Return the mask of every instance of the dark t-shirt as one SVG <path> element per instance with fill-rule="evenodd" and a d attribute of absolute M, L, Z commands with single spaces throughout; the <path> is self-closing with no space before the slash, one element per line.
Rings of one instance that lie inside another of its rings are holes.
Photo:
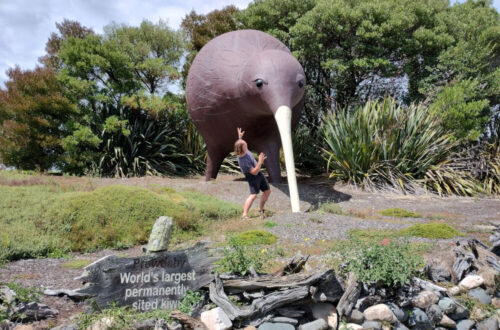
<path fill-rule="evenodd" d="M 257 164 L 257 162 L 254 157 L 252 153 L 248 150 L 247 150 L 244 156 L 240 157 L 238 155 L 238 162 L 241 170 L 244 175 L 248 174 Z"/>

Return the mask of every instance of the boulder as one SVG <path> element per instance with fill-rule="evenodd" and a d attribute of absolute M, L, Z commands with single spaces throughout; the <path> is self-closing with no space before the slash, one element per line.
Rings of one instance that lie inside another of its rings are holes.
<path fill-rule="evenodd" d="M 461 290 L 467 291 L 476 288 L 480 286 L 484 283 L 484 279 L 481 276 L 477 275 L 468 275 L 461 281 L 460 281 L 459 285 L 458 285 Z"/>
<path fill-rule="evenodd" d="M 464 307 L 458 304 L 454 312 L 448 315 L 449 317 L 455 321 L 461 320 L 462 319 L 466 319 L 470 316 L 470 312 Z"/>
<path fill-rule="evenodd" d="M 265 322 L 258 327 L 258 330 L 295 330 L 295 328 L 293 325 L 286 323 L 275 323 Z"/>
<path fill-rule="evenodd" d="M 451 296 L 455 296 L 459 294 L 461 290 L 460 289 L 458 286 L 456 286 L 449 288 L 447 291 L 448 295 Z"/>
<path fill-rule="evenodd" d="M 308 323 L 302 324 L 300 327 L 299 325 L 299 330 L 324 330 L 328 329 L 328 322 L 321 318 L 314 321 Z"/>
<path fill-rule="evenodd" d="M 456 323 L 445 314 L 442 317 L 441 322 L 440 320 L 439 325 L 443 327 L 448 328 L 454 329 L 456 327 Z"/>
<path fill-rule="evenodd" d="M 428 275 L 432 281 L 436 282 L 449 282 L 451 279 L 451 272 L 447 269 L 441 266 L 434 265 L 436 266 L 430 266 L 428 271 Z"/>
<path fill-rule="evenodd" d="M 408 325 L 412 328 L 415 328 L 421 330 L 429 330 L 434 328 L 431 322 L 425 312 L 418 308 L 413 308 L 411 311 L 408 321 Z"/>
<path fill-rule="evenodd" d="M 356 309 L 352 310 L 350 315 L 348 318 L 349 322 L 351 322 L 357 324 L 362 324 L 364 320 L 364 316 L 363 313 Z"/>
<path fill-rule="evenodd" d="M 479 330 L 495 330 L 499 329 L 499 323 L 498 319 L 494 317 L 490 317 L 476 324 L 476 329 Z"/>
<path fill-rule="evenodd" d="M 401 322 L 406 322 L 408 318 L 408 313 L 404 310 L 398 306 L 394 303 L 390 302 L 386 303 L 386 304 L 391 310 L 394 314 L 400 323 Z"/>
<path fill-rule="evenodd" d="M 491 304 L 492 300 L 491 296 L 486 293 L 486 291 L 480 288 L 476 288 L 467 292 L 468 295 L 473 298 L 479 301 L 484 304 Z"/>
<path fill-rule="evenodd" d="M 364 314 L 365 319 L 369 321 L 380 321 L 385 322 L 394 323 L 398 320 L 394 314 L 388 306 L 384 304 L 379 304 L 370 307 L 365 310 L 363 314 Z"/>
<path fill-rule="evenodd" d="M 441 309 L 438 305 L 432 305 L 428 307 L 427 306 L 426 312 L 427 316 L 428 316 L 430 321 L 434 324 L 439 324 L 439 323 L 441 320 L 443 315 L 443 311 Z"/>
<path fill-rule="evenodd" d="M 463 319 L 465 320 L 458 321 L 457 324 L 456 329 L 459 330 L 469 330 L 473 328 L 475 324 L 475 322 L 469 319 Z"/>
<path fill-rule="evenodd" d="M 223 310 L 219 307 L 203 312 L 200 317 L 202 323 L 210 330 L 228 330 L 232 328 L 232 322 Z"/>
<path fill-rule="evenodd" d="M 316 303 L 311 306 L 311 310 L 314 318 L 317 319 L 322 319 L 326 321 L 329 327 L 336 329 L 338 324 L 338 316 L 336 308 L 332 304 L 328 303 Z"/>
<path fill-rule="evenodd" d="M 439 300 L 439 298 L 434 292 L 430 291 L 421 291 L 416 297 L 412 299 L 412 305 L 417 308 L 424 309 L 431 305 L 436 304 Z"/>
<path fill-rule="evenodd" d="M 362 324 L 362 328 L 365 330 L 382 330 L 382 325 L 380 322 L 374 321 L 367 321 Z"/>
<path fill-rule="evenodd" d="M 446 297 L 439 300 L 438 304 L 441 309 L 445 314 L 449 314 L 454 312 L 457 306 L 454 300 L 450 298 Z"/>

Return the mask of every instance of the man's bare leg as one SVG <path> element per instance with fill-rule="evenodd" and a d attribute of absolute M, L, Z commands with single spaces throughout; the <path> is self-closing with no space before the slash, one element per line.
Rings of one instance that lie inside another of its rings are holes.
<path fill-rule="evenodd" d="M 261 197 L 260 202 L 260 207 L 259 211 L 263 211 L 264 209 L 265 204 L 271 192 L 271 190 L 269 189 L 265 191 L 264 191 Z"/>
<path fill-rule="evenodd" d="M 244 204 L 244 208 L 243 215 L 242 217 L 246 217 L 248 216 L 248 212 L 252 204 L 256 198 L 257 196 L 257 194 L 251 194 L 246 200 Z"/>

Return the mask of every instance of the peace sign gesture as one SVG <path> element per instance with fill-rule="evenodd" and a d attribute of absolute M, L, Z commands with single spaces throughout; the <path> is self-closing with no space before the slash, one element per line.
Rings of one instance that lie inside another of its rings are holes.
<path fill-rule="evenodd" d="M 242 139 L 243 136 L 245 132 L 244 131 L 243 132 L 241 128 L 237 128 L 238 134 L 238 138 L 241 139 Z"/>

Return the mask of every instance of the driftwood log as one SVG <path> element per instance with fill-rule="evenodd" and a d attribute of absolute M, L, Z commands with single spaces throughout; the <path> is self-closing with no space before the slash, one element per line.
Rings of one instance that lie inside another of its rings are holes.
<path fill-rule="evenodd" d="M 280 276 L 298 273 L 303 269 L 308 260 L 310 256 L 309 255 L 305 256 L 300 255 L 296 255 L 284 266 L 277 272 L 273 275 L 278 276 Z"/>
<path fill-rule="evenodd" d="M 355 274 L 351 272 L 348 277 L 347 284 L 345 291 L 340 300 L 337 306 L 338 316 L 340 320 L 344 316 L 349 316 L 355 304 L 358 299 L 361 292 L 361 284 L 358 280 Z"/>
<path fill-rule="evenodd" d="M 208 330 L 208 329 L 202 322 L 187 315 L 183 313 L 178 310 L 175 310 L 170 313 L 169 317 L 170 317 L 176 320 L 182 324 L 183 324 L 184 328 L 188 330 Z"/>

